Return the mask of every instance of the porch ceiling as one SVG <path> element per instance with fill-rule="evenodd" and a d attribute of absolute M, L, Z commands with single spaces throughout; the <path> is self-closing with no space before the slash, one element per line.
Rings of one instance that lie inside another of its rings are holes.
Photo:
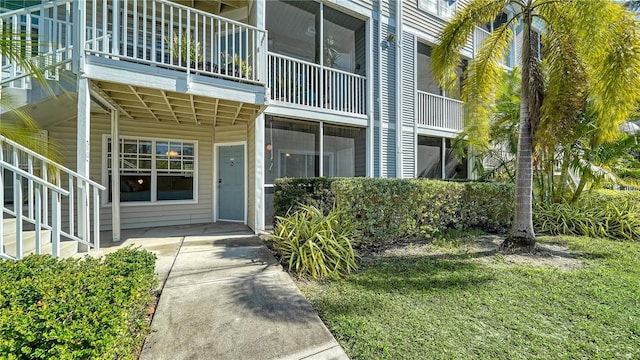
<path fill-rule="evenodd" d="M 164 123 L 193 124 L 219 126 L 234 125 L 240 123 L 247 123 L 255 118 L 260 110 L 260 106 L 246 103 L 175 92 L 161 90 L 107 82 L 95 82 L 96 86 L 114 101 L 125 112 L 124 116 L 129 117 L 136 121 L 148 121 Z"/>

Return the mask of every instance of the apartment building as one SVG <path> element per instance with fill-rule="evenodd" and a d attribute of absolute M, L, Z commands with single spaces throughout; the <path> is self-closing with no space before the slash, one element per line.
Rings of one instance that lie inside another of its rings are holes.
<path fill-rule="evenodd" d="M 466 178 L 471 171 L 468 162 L 457 162 L 450 145 L 463 126 L 463 110 L 458 91 L 443 93 L 430 72 L 430 51 L 444 25 L 469 0 L 351 0 L 298 1 L 276 0 L 54 0 L 50 1 L 0 0 L 0 26 L 4 34 L 23 34 L 23 54 L 40 64 L 55 94 L 45 91 L 26 71 L 5 57 L 2 61 L 2 90 L 26 108 L 45 130 L 48 137 L 61 145 L 66 167 L 106 188 L 98 200 L 85 193 L 86 211 L 99 216 L 92 226 L 118 234 L 120 229 L 224 221 L 241 221 L 259 233 L 273 222 L 273 185 L 276 178 L 331 176 Z M 508 14 L 479 29 L 463 49 L 462 56 L 468 60 L 488 33 L 507 19 Z M 509 56 L 504 66 L 513 66 L 515 56 Z M 73 210 L 74 199 L 65 205 Z M 459 69 L 461 79 L 466 60 Z"/>

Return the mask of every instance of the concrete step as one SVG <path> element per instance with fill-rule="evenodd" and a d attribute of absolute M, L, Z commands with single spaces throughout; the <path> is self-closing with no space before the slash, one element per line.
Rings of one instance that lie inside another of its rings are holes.
<path fill-rule="evenodd" d="M 3 237 L 3 253 L 14 257 L 17 255 L 16 250 L 16 231 L 15 226 L 16 220 L 13 218 L 3 218 L 3 228 L 4 232 Z M 33 230 L 33 224 L 24 224 L 25 229 L 22 232 L 22 255 L 25 256 L 35 253 L 35 243 L 36 231 Z M 76 253 L 78 248 L 77 242 L 73 241 L 66 241 L 61 238 L 60 249 L 60 257 L 70 257 Z M 52 254 L 51 234 L 51 230 L 42 230 L 41 235 L 41 254 Z"/>

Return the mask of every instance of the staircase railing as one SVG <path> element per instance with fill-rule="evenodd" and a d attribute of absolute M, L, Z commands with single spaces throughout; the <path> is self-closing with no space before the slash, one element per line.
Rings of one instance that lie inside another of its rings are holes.
<path fill-rule="evenodd" d="M 0 35 L 5 40 L 9 40 L 22 59 L 32 63 L 42 70 L 46 79 L 53 80 L 59 80 L 59 69 L 65 69 L 70 70 L 71 65 L 74 35 L 74 21 L 72 7 L 73 0 L 55 0 L 40 4 L 0 14 Z M 0 54 L 0 63 L 1 71 L 0 86 L 26 89 L 30 88 L 29 71 L 13 60 Z"/>
<path fill-rule="evenodd" d="M 0 207 L 5 214 L 16 217 L 16 254 L 12 256 L 4 253 L 4 247 L 0 247 L 0 258 L 14 258 L 18 259 L 22 257 L 22 231 L 23 221 L 35 225 L 37 246 L 41 230 L 51 230 L 52 256 L 60 256 L 60 236 L 87 246 L 87 249 L 100 249 L 100 192 L 105 190 L 105 187 L 39 154 L 0 135 Z M 2 245 L 4 230 L 0 223 L 0 244 Z M 6 190 L 12 192 L 13 196 L 7 196 Z M 36 245 L 36 252 L 40 251 Z"/>

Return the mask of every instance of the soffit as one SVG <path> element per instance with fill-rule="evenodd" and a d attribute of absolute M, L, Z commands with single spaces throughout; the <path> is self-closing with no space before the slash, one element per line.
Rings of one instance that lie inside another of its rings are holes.
<path fill-rule="evenodd" d="M 160 123 L 209 125 L 216 126 L 226 126 L 253 121 L 261 109 L 259 105 L 188 94 L 107 82 L 95 82 L 95 85 L 120 107 L 125 116 L 137 121 L 148 121 Z"/>

